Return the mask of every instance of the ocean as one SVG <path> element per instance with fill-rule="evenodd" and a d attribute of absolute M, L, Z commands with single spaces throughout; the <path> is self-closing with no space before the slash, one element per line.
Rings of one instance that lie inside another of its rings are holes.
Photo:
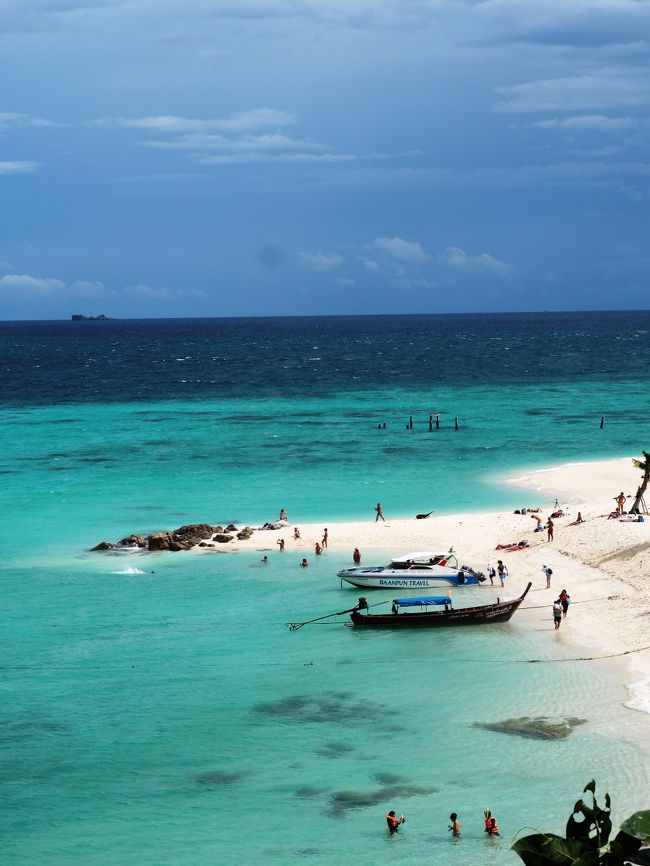
<path fill-rule="evenodd" d="M 617 666 L 551 659 L 572 657 L 570 647 L 550 637 L 541 613 L 522 611 L 508 626 L 431 635 L 356 634 L 338 623 L 287 631 L 285 621 L 309 618 L 354 604 L 354 592 L 342 590 L 335 574 L 351 557 L 331 551 L 304 573 L 273 550 L 263 566 L 264 539 L 256 535 L 254 552 L 106 555 L 88 552 L 98 542 L 194 522 L 262 524 L 286 508 L 292 522 L 373 518 L 378 499 L 388 517 L 518 507 L 527 497 L 503 482 L 523 469 L 636 454 L 649 443 L 650 312 L 617 313 L 0 323 L 2 446 L 0 462 L 3 537 L 2 724 L 0 728 L 3 861 L 8 866 L 105 866 L 314 862 L 335 866 L 353 857 L 362 864 L 519 862 L 507 848 L 515 833 L 527 825 L 559 831 L 583 785 L 593 777 L 613 796 L 616 817 L 646 806 L 650 761 L 636 741 L 648 716 L 622 707 L 627 697 Z M 562 742 L 522 739 L 475 726 L 508 718 L 556 714 L 587 719 Z M 482 809 L 494 810 L 504 834 L 499 842 L 482 838 Z M 408 818 L 398 838 L 387 837 L 383 815 L 391 807 Z M 463 838 L 456 844 L 446 830 L 451 810 L 463 821 Z"/>

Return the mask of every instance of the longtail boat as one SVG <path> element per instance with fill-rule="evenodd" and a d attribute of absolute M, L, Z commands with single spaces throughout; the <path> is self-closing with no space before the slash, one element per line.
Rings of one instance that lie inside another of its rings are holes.
<path fill-rule="evenodd" d="M 391 613 L 370 613 L 366 599 L 359 599 L 359 603 L 350 613 L 351 627 L 360 628 L 397 629 L 402 628 L 477 625 L 508 622 L 517 610 L 533 585 L 529 582 L 523 593 L 517 598 L 507 601 L 498 600 L 494 603 L 470 607 L 454 608 L 450 595 L 404 598 L 393 599 Z M 440 610 L 429 610 L 430 606 L 445 608 Z M 413 612 L 409 608 L 418 608 Z"/>

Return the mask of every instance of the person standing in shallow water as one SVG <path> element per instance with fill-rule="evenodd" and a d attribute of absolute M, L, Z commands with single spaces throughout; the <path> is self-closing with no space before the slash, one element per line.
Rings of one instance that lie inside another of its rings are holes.
<path fill-rule="evenodd" d="M 459 838 L 461 834 L 461 823 L 458 819 L 457 813 L 453 812 L 450 815 L 450 819 L 451 823 L 448 827 L 448 830 L 452 833 L 452 837 Z"/>
<path fill-rule="evenodd" d="M 358 548 L 355 548 L 353 554 L 353 561 L 355 565 L 359 565 L 361 561 L 361 556 L 360 552 Z"/>
<path fill-rule="evenodd" d="M 559 598 L 553 604 L 552 608 L 555 630 L 559 629 L 561 625 L 563 613 L 563 607 Z"/>
<path fill-rule="evenodd" d="M 387 827 L 390 834 L 393 835 L 399 832 L 399 826 L 405 822 L 403 815 L 398 819 L 394 810 L 390 810 L 386 816 Z"/>
<path fill-rule="evenodd" d="M 383 515 L 382 507 L 380 502 L 377 502 L 377 504 L 375 508 L 376 514 L 375 522 L 376 522 L 381 518 L 382 521 L 385 522 L 385 519 Z"/>

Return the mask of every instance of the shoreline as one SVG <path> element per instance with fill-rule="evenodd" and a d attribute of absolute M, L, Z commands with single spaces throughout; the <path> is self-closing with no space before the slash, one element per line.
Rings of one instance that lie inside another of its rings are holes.
<path fill-rule="evenodd" d="M 553 511 L 556 497 L 565 516 L 555 520 L 554 542 L 546 541 L 546 532 L 534 532 L 535 521 L 527 514 L 499 511 L 444 514 L 424 519 L 387 519 L 385 523 L 368 521 L 328 522 L 329 549 L 338 553 L 348 550 L 351 558 L 354 547 L 360 547 L 363 564 L 371 564 L 363 550 L 380 557 L 382 551 L 391 551 L 388 556 L 417 550 L 454 548 L 460 561 L 484 570 L 487 563 L 502 558 L 509 570 L 505 593 L 509 596 L 517 596 L 531 579 L 537 603 L 548 603 L 548 615 L 542 620 L 552 632 L 551 605 L 563 587 L 576 603 L 569 608 L 569 617 L 557 633 L 563 644 L 574 644 L 577 655 L 584 655 L 585 648 L 598 659 L 606 660 L 608 656 L 625 666 L 624 684 L 629 694 L 624 707 L 650 714 L 650 654 L 646 615 L 650 615 L 650 588 L 643 575 L 650 564 L 650 519 L 640 523 L 607 519 L 620 489 L 626 496 L 635 494 L 641 476 L 629 457 L 597 462 L 576 462 L 523 473 L 503 481 L 522 490 L 522 507 L 540 507 L 542 521 Z M 256 531 L 249 541 L 228 544 L 228 550 L 246 551 L 269 545 L 271 557 L 297 555 L 314 559 L 314 542 L 322 540 L 323 524 L 292 522 L 285 529 Z M 527 540 L 531 546 L 513 553 L 495 550 L 497 544 Z M 546 590 L 542 566 L 547 564 L 554 570 L 551 589 Z M 286 546 L 282 555 L 276 550 L 276 541 L 284 537 Z M 301 541 L 293 540 L 293 526 L 300 528 Z M 585 522 L 571 526 L 580 510 Z"/>

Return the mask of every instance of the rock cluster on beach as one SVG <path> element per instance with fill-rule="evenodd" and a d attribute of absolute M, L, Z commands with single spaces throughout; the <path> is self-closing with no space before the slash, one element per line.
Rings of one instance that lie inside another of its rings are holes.
<path fill-rule="evenodd" d="M 250 527 L 246 527 L 240 530 L 232 523 L 224 527 L 220 525 L 215 526 L 205 523 L 185 525 L 171 531 L 162 531 L 153 533 L 147 536 L 132 534 L 122 539 L 115 544 L 104 541 L 93 547 L 91 551 L 106 551 L 120 549 L 146 549 L 150 551 L 187 551 L 197 547 L 214 547 L 218 544 L 225 544 L 232 541 L 236 538 L 241 541 L 249 539 L 253 534 L 254 530 Z"/>

